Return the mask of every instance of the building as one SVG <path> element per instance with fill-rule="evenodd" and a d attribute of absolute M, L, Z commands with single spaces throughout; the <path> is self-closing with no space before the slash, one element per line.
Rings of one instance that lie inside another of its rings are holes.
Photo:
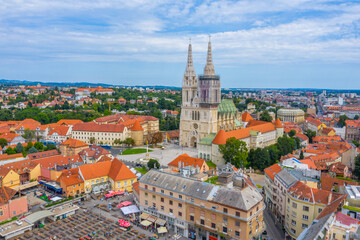
<path fill-rule="evenodd" d="M 151 170 L 141 178 L 139 188 L 140 206 L 141 210 L 166 221 L 169 228 L 182 236 L 187 237 L 196 235 L 196 239 L 229 239 L 250 239 L 258 237 L 264 231 L 263 212 L 265 208 L 262 196 L 250 179 L 244 175 L 234 175 L 228 186 L 208 184 L 196 180 L 158 171 Z"/>
<path fill-rule="evenodd" d="M 97 145 L 92 145 L 92 146 L 79 152 L 79 155 L 82 159 L 85 164 L 94 163 L 98 162 L 99 161 L 105 156 L 112 159 L 112 157 L 111 153 L 107 150 Z"/>
<path fill-rule="evenodd" d="M 325 208 L 338 200 L 344 198 L 345 195 L 325 190 L 312 188 L 299 181 L 297 181 L 294 185 L 290 187 L 286 195 L 286 204 L 285 227 L 286 233 L 293 239 L 297 239 L 301 232 L 309 226 L 319 215 Z"/>
<path fill-rule="evenodd" d="M 56 143 L 61 143 L 65 141 L 69 138 L 71 137 L 71 130 L 72 128 L 68 126 L 64 125 L 59 125 L 61 126 L 56 127 L 48 133 L 47 139 Z"/>
<path fill-rule="evenodd" d="M 2 186 L 0 188 L 0 222 L 22 214 L 24 214 L 28 212 L 28 201 L 26 196 L 18 197 L 14 197 L 17 192 L 17 191 L 8 187 Z"/>
<path fill-rule="evenodd" d="M 7 133 L 7 132 L 2 134 L 1 133 L 0 138 L 3 138 L 7 140 L 8 145 L 17 145 L 19 143 L 25 143 L 25 139 L 21 136 L 15 133 Z"/>
<path fill-rule="evenodd" d="M 275 175 L 279 173 L 282 169 L 279 164 L 275 164 L 271 166 L 265 169 L 264 168 L 265 176 L 265 185 L 263 186 L 265 195 L 265 203 L 266 203 L 268 208 L 274 213 L 275 209 L 274 208 L 274 200 L 276 197 L 276 195 L 274 191 L 275 190 L 274 185 L 274 181 Z"/>
<path fill-rule="evenodd" d="M 168 166 L 171 170 L 176 172 L 180 171 L 180 169 L 184 167 L 191 166 L 198 169 L 198 172 L 205 172 L 209 171 L 209 167 L 206 162 L 205 160 L 198 158 L 191 157 L 187 154 L 185 153 L 181 155 L 180 155 L 168 164 Z"/>
<path fill-rule="evenodd" d="M 67 170 L 63 170 L 57 181 L 62 189 L 63 192 L 66 197 L 72 196 L 74 197 L 77 195 L 84 193 L 84 181 L 80 174 L 79 173 L 79 168 L 75 168 Z"/>
<path fill-rule="evenodd" d="M 316 132 L 317 135 L 318 133 L 318 131 L 322 129 L 328 127 L 318 119 L 312 118 L 313 117 L 308 117 L 307 119 L 306 117 L 305 124 L 305 129 L 310 130 L 314 132 Z"/>
<path fill-rule="evenodd" d="M 288 122 L 293 122 L 300 123 L 304 122 L 305 116 L 304 118 L 305 114 L 304 111 L 300 109 L 286 109 L 282 108 L 284 109 L 279 109 L 277 112 L 277 117 L 280 118 L 281 121 Z"/>
<path fill-rule="evenodd" d="M 83 150 L 89 147 L 89 145 L 79 140 L 70 138 L 60 144 L 60 151 L 62 155 L 67 156 L 76 155 Z"/>
<path fill-rule="evenodd" d="M 119 191 L 125 191 L 132 192 L 132 184 L 137 181 L 137 176 L 123 163 L 119 160 L 115 158 L 111 161 L 107 161 L 99 162 L 92 164 L 83 165 L 79 166 L 79 173 L 84 181 L 84 193 L 97 193 L 110 190 Z"/>
<path fill-rule="evenodd" d="M 360 142 L 360 120 L 346 120 L 345 131 L 345 139 L 350 142 L 354 140 L 355 141 Z"/>
<path fill-rule="evenodd" d="M 275 123 L 253 120 L 251 120 L 247 123 L 246 128 L 243 128 L 226 132 L 225 130 L 221 129 L 216 135 L 212 134 L 207 136 L 204 141 L 200 141 L 199 152 L 199 157 L 204 159 L 213 161 L 216 164 L 224 164 L 225 162 L 222 155 L 219 150 L 219 145 L 224 145 L 229 138 L 233 137 L 246 143 L 248 149 L 262 148 L 276 143 L 278 138 L 283 136 L 283 131 L 284 129 L 279 119 L 276 119 Z"/>
<path fill-rule="evenodd" d="M 19 124 L 15 129 L 15 133 L 21 136 L 24 135 L 25 131 L 25 130 L 29 130 L 34 131 L 34 138 L 40 140 L 40 139 L 44 140 L 46 139 L 49 132 L 49 129 L 47 125 L 33 124 L 28 124 L 22 123 L 24 124 Z"/>
<path fill-rule="evenodd" d="M 209 41 L 208 45 L 207 60 L 204 70 L 204 74 L 197 77 L 194 69 L 192 55 L 192 47 L 189 43 L 187 64 L 182 82 L 182 109 L 180 119 L 180 145 L 188 147 L 188 146 L 197 148 L 200 141 L 205 137 L 212 133 L 217 133 L 220 129 L 231 130 L 237 129 L 242 127 L 241 121 L 241 117 L 234 104 L 231 100 L 225 100 L 221 101 L 221 88 L 220 77 L 215 73 L 212 56 L 211 42 Z"/>
<path fill-rule="evenodd" d="M 358 185 L 351 185 L 351 183 L 344 187 L 345 189 L 345 193 L 347 194 L 346 201 L 345 205 L 343 207 L 342 212 L 347 215 L 360 221 L 360 186 Z"/>

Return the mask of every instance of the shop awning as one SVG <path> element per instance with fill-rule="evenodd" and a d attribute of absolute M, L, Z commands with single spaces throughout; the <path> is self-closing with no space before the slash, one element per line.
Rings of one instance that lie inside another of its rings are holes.
<path fill-rule="evenodd" d="M 140 224 L 146 227 L 150 226 L 150 225 L 153 223 L 147 220 L 143 220 L 145 221 L 140 222 Z"/>
<path fill-rule="evenodd" d="M 161 228 L 157 228 L 157 231 L 159 234 L 168 232 L 166 228 L 167 227 L 159 227 Z"/>
<path fill-rule="evenodd" d="M 157 220 L 157 217 L 155 217 L 151 215 L 149 215 L 149 217 L 145 220 L 147 220 L 153 223 Z"/>
<path fill-rule="evenodd" d="M 146 213 L 143 213 L 140 215 L 140 219 L 145 219 L 146 220 L 150 215 Z"/>
<path fill-rule="evenodd" d="M 136 213 L 140 212 L 140 211 L 136 205 L 131 205 L 129 206 L 120 208 L 124 215 L 133 214 L 131 213 Z"/>
<path fill-rule="evenodd" d="M 164 226 L 166 223 L 166 221 L 162 219 L 158 218 L 155 222 L 157 224 L 161 226 Z"/>

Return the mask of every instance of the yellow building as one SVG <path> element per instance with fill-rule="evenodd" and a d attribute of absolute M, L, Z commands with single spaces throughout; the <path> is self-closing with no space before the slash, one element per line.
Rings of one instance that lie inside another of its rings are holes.
<path fill-rule="evenodd" d="M 310 226 L 314 219 L 316 219 L 326 206 L 343 197 L 343 195 L 341 194 L 319 189 L 312 188 L 299 181 L 290 187 L 286 195 L 285 228 L 286 232 L 292 239 L 296 239 L 300 235 L 303 230 Z"/>
<path fill-rule="evenodd" d="M 9 171 L 2 173 L 1 174 L 1 186 L 13 188 L 14 187 L 16 187 L 20 185 L 20 175 L 13 170 L 9 170 Z"/>
<path fill-rule="evenodd" d="M 109 190 L 120 191 L 118 190 L 132 192 L 132 184 L 137 181 L 137 176 L 128 169 L 126 165 L 119 160 L 115 158 L 114 160 L 110 161 L 99 162 L 91 164 L 83 165 L 79 167 L 79 173 L 84 181 L 84 191 L 87 193 L 96 193 Z"/>

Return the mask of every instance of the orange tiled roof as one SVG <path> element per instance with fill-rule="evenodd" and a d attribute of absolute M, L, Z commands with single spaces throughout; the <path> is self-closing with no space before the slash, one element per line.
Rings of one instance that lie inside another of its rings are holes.
<path fill-rule="evenodd" d="M 298 160 L 302 163 L 307 164 L 309 169 L 317 169 L 317 167 L 314 162 L 313 160 L 309 159 L 305 159 L 301 160 Z"/>
<path fill-rule="evenodd" d="M 280 166 L 277 164 L 275 164 L 265 169 L 264 170 L 267 175 L 273 180 L 274 180 L 275 175 L 281 171 L 282 170 Z"/>
<path fill-rule="evenodd" d="M 8 203 L 8 201 L 12 199 L 12 198 L 17 192 L 17 191 L 11 188 L 3 186 L 1 186 L 0 189 L 0 203 L 4 204 L 7 203 Z"/>
<path fill-rule="evenodd" d="M 277 118 L 275 122 L 275 127 L 278 128 L 283 128 L 283 124 L 281 122 L 279 118 Z"/>
<path fill-rule="evenodd" d="M 115 181 L 126 180 L 126 179 L 137 178 L 137 176 L 122 162 L 116 158 L 114 158 L 112 162 L 108 176 Z"/>
<path fill-rule="evenodd" d="M 32 124 L 41 125 L 41 123 L 33 119 L 25 119 L 19 123 L 24 124 Z"/>
<path fill-rule="evenodd" d="M 138 195 L 139 193 L 139 182 L 138 181 L 134 183 L 133 184 L 132 186 L 134 190 Z"/>
<path fill-rule="evenodd" d="M 80 123 L 75 125 L 72 130 L 75 131 L 80 131 L 99 132 L 118 132 L 122 133 L 124 130 L 125 126 L 122 124 L 98 124 L 94 122 L 88 122 L 84 123 Z"/>
<path fill-rule="evenodd" d="M 59 145 L 67 145 L 67 147 L 75 148 L 80 147 L 88 146 L 89 145 L 79 140 L 70 138 L 68 139 Z"/>
<path fill-rule="evenodd" d="M 23 157 L 22 153 L 18 153 L 16 154 L 10 154 L 12 155 L 4 154 L 0 154 L 0 161 L 11 159 Z"/>
<path fill-rule="evenodd" d="M 15 133 L 4 133 L 0 135 L 0 138 L 2 138 L 6 139 L 8 143 L 12 142 L 15 137 L 21 137 L 21 136 Z"/>
<path fill-rule="evenodd" d="M 318 216 L 316 219 L 321 219 L 321 218 L 326 216 L 330 214 L 335 212 L 344 201 L 345 201 L 347 194 L 345 194 L 339 197 L 328 205 L 329 206 L 326 206 Z"/>
<path fill-rule="evenodd" d="M 24 129 L 23 130 L 27 129 L 35 131 L 36 130 L 44 131 L 48 126 L 46 125 L 33 124 L 27 123 L 22 123 L 18 125 L 15 129 L 16 130 L 20 130 Z"/>
<path fill-rule="evenodd" d="M 96 163 L 83 165 L 79 166 L 79 168 L 84 179 L 87 180 L 100 177 L 107 176 L 110 170 L 111 165 L 111 161 L 105 161 L 103 162 L 98 162 Z"/>
<path fill-rule="evenodd" d="M 244 112 L 242 115 L 242 121 L 245 122 L 249 122 L 250 120 L 254 120 L 251 115 L 247 112 Z"/>
<path fill-rule="evenodd" d="M 347 120 L 345 121 L 346 125 L 346 127 L 353 128 L 359 128 L 360 126 L 360 119 L 356 120 Z"/>
<path fill-rule="evenodd" d="M 199 158 L 190 157 L 188 154 L 184 153 L 185 154 L 180 155 L 168 164 L 168 166 L 180 167 L 179 166 L 180 161 L 181 163 L 181 165 L 184 166 L 189 166 L 198 167 L 200 168 L 204 165 L 202 164 L 206 164 L 204 160 Z"/>
<path fill-rule="evenodd" d="M 58 121 L 57 124 L 60 125 L 64 124 L 65 125 L 70 125 L 74 126 L 74 125 L 79 123 L 83 123 L 83 121 L 82 120 L 74 119 L 62 119 Z"/>
<path fill-rule="evenodd" d="M 61 136 L 66 136 L 69 131 L 70 127 L 63 125 L 61 125 L 56 127 L 47 135 L 51 135 L 50 136 L 54 134 L 55 133 L 56 133 Z"/>
<path fill-rule="evenodd" d="M 315 126 L 318 126 L 322 124 L 322 122 L 320 120 L 309 117 L 307 119 L 306 117 L 306 122 L 311 124 Z"/>
<path fill-rule="evenodd" d="M 313 138 L 313 142 L 325 143 L 334 142 L 338 142 L 343 141 L 341 137 L 339 136 L 317 136 Z"/>
<path fill-rule="evenodd" d="M 134 131 L 143 131 L 143 129 L 139 121 L 137 120 L 136 120 L 131 130 Z"/>
<path fill-rule="evenodd" d="M 309 139 L 305 134 L 297 133 L 294 135 L 299 138 L 303 141 L 309 140 Z"/>
<path fill-rule="evenodd" d="M 326 173 L 322 173 L 321 176 L 321 188 L 326 190 L 331 191 L 334 185 L 340 186 L 353 185 L 360 185 L 358 182 L 350 181 L 345 180 L 331 177 L 332 176 Z"/>
<path fill-rule="evenodd" d="M 79 184 L 84 182 L 79 173 L 79 168 L 72 168 L 74 169 L 64 170 L 60 176 L 57 181 L 59 182 L 61 181 L 67 186 L 73 186 L 71 185 Z"/>

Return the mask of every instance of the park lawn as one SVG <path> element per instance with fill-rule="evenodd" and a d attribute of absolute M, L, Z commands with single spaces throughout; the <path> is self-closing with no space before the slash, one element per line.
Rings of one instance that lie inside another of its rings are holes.
<path fill-rule="evenodd" d="M 343 208 L 353 211 L 360 212 L 360 208 L 350 206 L 344 205 Z"/>
<path fill-rule="evenodd" d="M 137 154 L 146 153 L 146 149 L 144 148 L 136 148 L 134 149 L 127 149 L 122 152 L 121 155 L 126 155 Z M 152 152 L 152 150 L 148 150 L 148 152 Z"/>
<path fill-rule="evenodd" d="M 135 170 L 137 170 L 139 172 L 144 175 L 145 174 L 148 172 L 146 169 L 140 168 L 135 168 Z"/>
<path fill-rule="evenodd" d="M 206 161 L 206 162 L 208 166 L 208 167 L 212 168 L 216 168 L 216 164 L 211 161 Z"/>
<path fill-rule="evenodd" d="M 216 185 L 220 185 L 217 183 L 218 177 L 219 176 L 213 176 L 215 177 L 207 178 L 209 179 L 204 182 L 210 183 Z"/>

